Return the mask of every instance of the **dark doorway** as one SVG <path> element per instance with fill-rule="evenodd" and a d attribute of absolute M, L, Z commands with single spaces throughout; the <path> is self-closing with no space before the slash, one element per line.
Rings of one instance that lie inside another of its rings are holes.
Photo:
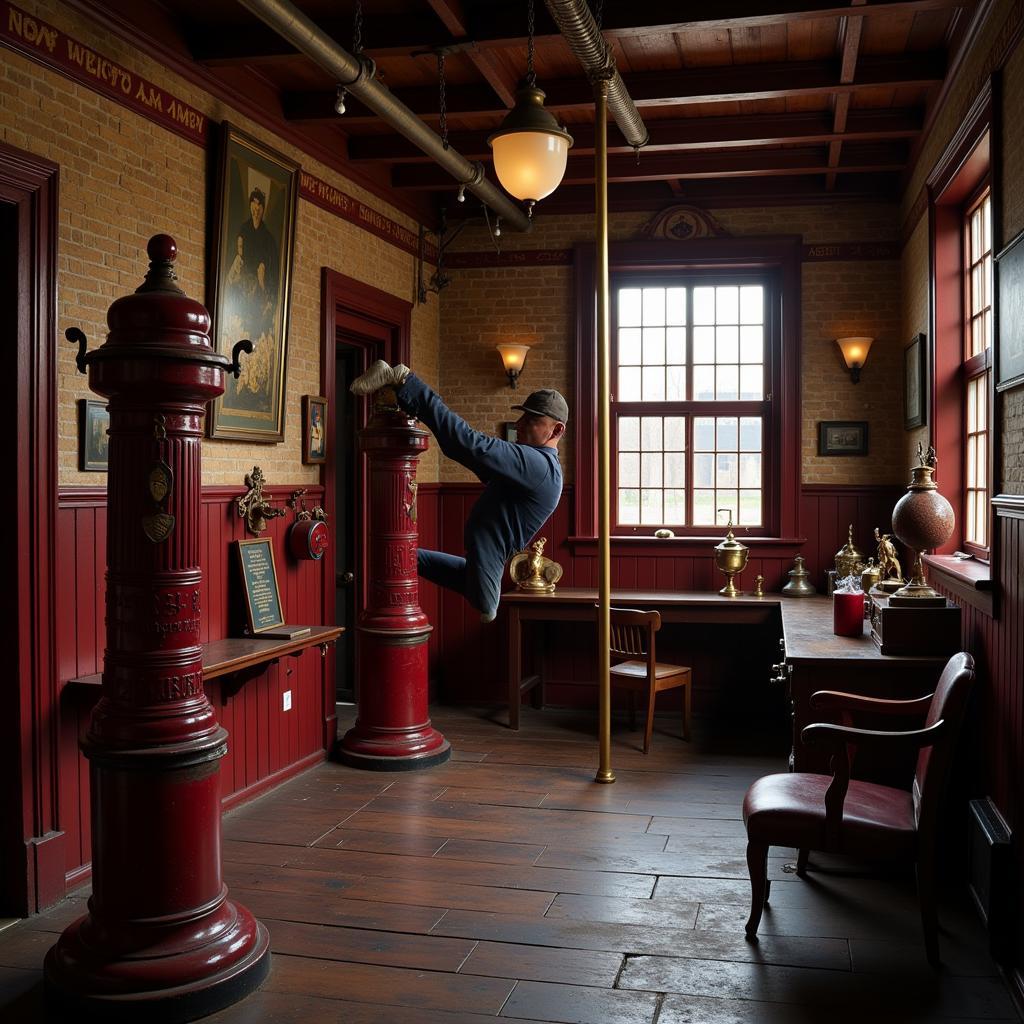
<path fill-rule="evenodd" d="M 355 500 L 359 454 L 357 447 L 357 426 L 358 403 L 349 391 L 349 386 L 360 371 L 360 350 L 344 344 L 339 337 L 335 363 L 336 371 L 335 432 L 333 450 L 336 456 L 335 475 L 335 529 L 337 540 L 335 548 L 335 623 L 346 628 L 336 645 L 335 682 L 336 701 L 353 703 L 355 695 L 355 622 L 357 605 L 355 583 L 357 567 L 357 531 L 359 527 L 358 507 Z"/>
<path fill-rule="evenodd" d="M 412 303 L 325 268 L 322 272 L 322 319 L 321 374 L 323 393 L 328 400 L 328 431 L 335 444 L 323 471 L 324 500 L 334 536 L 333 585 L 329 579 L 324 580 L 324 619 L 345 627 L 344 634 L 328 657 L 325 699 L 332 693 L 335 701 L 348 702 L 358 699 L 358 623 L 361 610 L 365 607 L 368 591 L 366 546 L 364 542 L 367 502 L 364 463 L 358 447 L 358 434 L 369 413 L 368 402 L 350 395 L 349 383 L 375 359 L 382 358 L 390 363 L 409 362 Z M 338 721 L 334 704 L 325 708 L 325 743 L 333 746 Z"/>

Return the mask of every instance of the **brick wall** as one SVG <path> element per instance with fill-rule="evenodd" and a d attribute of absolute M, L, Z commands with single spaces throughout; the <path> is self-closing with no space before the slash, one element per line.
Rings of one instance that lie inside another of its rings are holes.
<path fill-rule="evenodd" d="M 902 351 L 906 341 L 900 320 L 900 281 L 896 261 L 805 262 L 803 269 L 802 347 L 803 431 L 803 482 L 865 484 L 901 482 L 905 474 L 900 441 L 902 430 Z M 548 385 L 562 390 L 572 405 L 575 373 L 573 285 L 571 267 L 534 267 L 454 270 L 452 283 L 442 296 L 441 388 L 446 400 L 480 430 L 494 431 L 508 417 L 512 393 L 503 382 L 496 343 L 517 340 L 533 345 L 521 379 L 521 392 Z M 805 244 L 896 240 L 896 206 L 876 204 L 725 209 L 712 211 L 727 232 L 738 236 L 800 234 Z M 544 217 L 542 203 L 530 235 L 503 235 L 503 249 L 563 249 L 593 239 L 590 219 L 585 217 Z M 871 452 L 867 458 L 818 458 L 817 451 L 818 420 L 868 420 Z M 860 384 L 853 386 L 833 339 L 851 333 L 866 333 L 876 338 Z M 612 240 L 635 239 L 651 213 L 613 214 L 609 230 Z M 459 237 L 459 250 L 492 251 L 492 241 L 485 227 L 470 227 Z M 472 479 L 460 466 L 444 462 L 440 478 L 446 482 Z M 563 465 L 569 470 L 574 436 L 570 433 L 562 449 Z"/>
<path fill-rule="evenodd" d="M 113 300 L 137 288 L 147 270 L 146 242 L 153 233 L 167 232 L 178 240 L 178 281 L 189 296 L 204 301 L 207 269 L 207 179 L 214 154 L 96 93 L 4 47 L 0 71 L 0 140 L 60 164 L 60 199 L 58 293 L 59 485 L 94 485 L 105 481 L 104 474 L 78 473 L 76 399 L 94 396 L 75 367 L 73 347 L 62 340 L 65 327 L 81 326 L 95 348 L 106 338 L 106 311 Z M 241 483 L 242 474 L 258 460 L 270 482 L 316 483 L 320 469 L 301 465 L 301 395 L 320 393 L 320 272 L 324 265 L 406 299 L 413 299 L 416 266 L 413 256 L 301 199 L 298 206 L 287 363 L 284 443 L 265 445 L 213 440 L 204 442 L 204 483 Z M 61 3 L 21 1 L 18 6 L 192 105 L 214 122 L 227 120 L 301 163 L 303 168 L 416 231 L 417 225 L 409 218 L 271 134 L 110 33 L 105 33 Z M 412 326 L 413 361 L 425 378 L 437 383 L 438 307 L 436 302 L 414 309 Z M 430 452 L 423 460 L 423 479 L 436 479 L 437 456 Z"/>

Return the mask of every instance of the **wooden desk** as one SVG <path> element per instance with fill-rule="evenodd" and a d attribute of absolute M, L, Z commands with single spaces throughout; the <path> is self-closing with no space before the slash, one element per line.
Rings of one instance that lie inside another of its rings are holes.
<path fill-rule="evenodd" d="M 291 639 L 227 638 L 203 645 L 203 668 L 204 682 L 222 676 L 237 673 L 245 669 L 269 663 L 287 655 L 296 655 L 313 646 L 320 646 L 325 655 L 327 644 L 332 643 L 344 632 L 344 627 L 334 626 L 312 626 L 308 634 Z M 67 680 L 64 686 L 102 686 L 102 673 Z"/>
<path fill-rule="evenodd" d="M 832 631 L 832 602 L 828 597 L 784 598 L 777 594 L 725 598 L 716 592 L 612 591 L 611 604 L 622 607 L 656 608 L 666 623 L 720 623 L 775 628 L 780 644 L 780 659 L 771 681 L 786 685 L 792 713 L 793 737 L 790 765 L 795 770 L 826 771 L 821 754 L 800 744 L 800 730 L 812 720 L 809 704 L 810 695 L 819 689 L 836 689 L 895 699 L 917 697 L 932 691 L 947 657 L 881 655 L 867 630 L 858 638 L 838 637 Z M 563 588 L 548 596 L 511 591 L 501 597 L 507 623 L 509 727 L 518 730 L 521 696 L 529 691 L 535 706 L 543 705 L 543 680 L 540 673 L 522 677 L 522 623 L 528 621 L 595 621 L 597 592 L 588 588 Z"/>

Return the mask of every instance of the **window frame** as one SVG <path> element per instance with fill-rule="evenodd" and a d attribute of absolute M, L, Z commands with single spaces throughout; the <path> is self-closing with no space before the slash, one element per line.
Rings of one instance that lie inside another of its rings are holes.
<path fill-rule="evenodd" d="M 986 512 L 991 509 L 993 468 L 989 457 L 993 442 L 993 426 L 992 405 L 994 390 L 992 381 L 994 336 L 990 335 L 989 344 L 983 352 L 971 354 L 974 318 L 971 272 L 978 264 L 971 261 L 970 247 L 971 241 L 968 225 L 973 213 L 988 199 L 990 221 L 988 258 L 990 265 L 989 285 L 994 286 L 994 231 L 991 177 L 990 171 L 962 207 L 961 225 L 962 239 L 963 323 L 960 373 L 962 393 L 962 443 L 961 454 L 963 481 L 961 507 L 961 545 L 963 550 L 986 562 L 990 561 L 992 516 L 986 513 L 984 526 L 987 544 L 981 545 L 966 538 L 967 508 L 973 492 L 984 490 Z M 969 389 L 972 382 L 985 376 L 989 378 L 984 389 L 986 404 L 985 426 L 982 432 L 986 438 L 985 473 L 986 484 L 983 489 L 970 486 L 968 467 L 968 451 L 971 434 L 967 419 Z M 990 330 L 994 329 L 995 295 L 988 294 L 988 305 Z"/>
<path fill-rule="evenodd" d="M 725 525 L 693 525 L 693 422 L 697 416 L 734 416 L 754 415 L 749 406 L 757 405 L 762 424 L 761 521 L 757 526 L 742 526 L 744 536 L 770 536 L 771 513 L 775 503 L 775 476 L 767 472 L 767 467 L 773 466 L 772 394 L 777 358 L 781 291 L 775 274 L 754 268 L 736 269 L 717 267 L 653 272 L 643 268 L 633 268 L 610 275 L 611 342 L 610 387 L 610 457 L 611 527 L 614 535 L 648 537 L 664 525 L 672 529 L 677 536 L 706 536 L 709 531 L 725 530 Z M 687 287 L 687 389 L 693 387 L 693 287 L 761 285 L 765 291 L 764 399 L 758 400 L 697 400 L 693 399 L 625 402 L 616 400 L 618 336 L 616 327 L 617 295 L 621 287 Z M 683 489 L 686 494 L 688 524 L 626 524 L 618 521 L 618 418 L 625 416 L 678 415 L 686 418 L 686 441 L 685 456 L 687 474 Z"/>
<path fill-rule="evenodd" d="M 609 247 L 609 282 L 628 276 L 737 276 L 743 272 L 757 276 L 779 298 L 768 306 L 774 323 L 765 325 L 774 342 L 765 356 L 771 368 L 766 381 L 766 401 L 770 411 L 764 431 L 764 451 L 771 456 L 763 462 L 763 482 L 772 495 L 765 498 L 765 523 L 741 534 L 755 546 L 777 542 L 793 544 L 798 537 L 798 518 L 801 471 L 800 343 L 802 239 L 798 235 L 739 238 L 719 237 L 672 241 L 651 240 L 612 243 Z M 596 251 L 593 244 L 579 244 L 574 251 L 574 264 L 577 410 L 575 430 L 576 438 L 597 437 L 597 338 Z M 597 444 L 575 444 L 575 493 L 572 542 L 591 542 L 597 537 Z M 724 536 L 725 526 L 690 528 L 668 544 L 701 543 Z M 655 527 L 649 526 L 646 533 L 614 533 L 613 541 L 652 540 Z"/>
<path fill-rule="evenodd" d="M 929 294 L 931 391 L 929 442 L 935 446 L 939 461 L 936 481 L 942 494 L 953 504 L 957 523 L 953 536 L 935 553 L 941 555 L 964 549 L 989 566 L 994 565 L 995 509 L 993 502 L 997 456 L 995 376 L 989 368 L 986 396 L 987 431 L 986 474 L 988 485 L 986 524 L 987 549 L 966 542 L 966 375 L 984 361 L 991 362 L 992 351 L 966 359 L 967 331 L 969 320 L 964 216 L 987 188 L 991 197 L 992 251 L 998 252 L 999 222 L 998 191 L 992 170 L 997 166 L 994 130 L 992 87 L 989 81 L 977 97 L 960 128 L 936 164 L 926 182 L 929 218 Z M 949 286 L 955 278 L 957 287 Z"/>

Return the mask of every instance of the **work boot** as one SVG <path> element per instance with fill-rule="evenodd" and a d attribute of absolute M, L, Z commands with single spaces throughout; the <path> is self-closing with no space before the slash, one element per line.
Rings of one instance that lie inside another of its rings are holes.
<path fill-rule="evenodd" d="M 368 395 L 384 387 L 399 387 L 404 382 L 410 371 L 404 364 L 396 364 L 393 368 L 383 360 L 377 360 L 361 375 L 351 383 L 350 390 L 357 395 Z"/>

